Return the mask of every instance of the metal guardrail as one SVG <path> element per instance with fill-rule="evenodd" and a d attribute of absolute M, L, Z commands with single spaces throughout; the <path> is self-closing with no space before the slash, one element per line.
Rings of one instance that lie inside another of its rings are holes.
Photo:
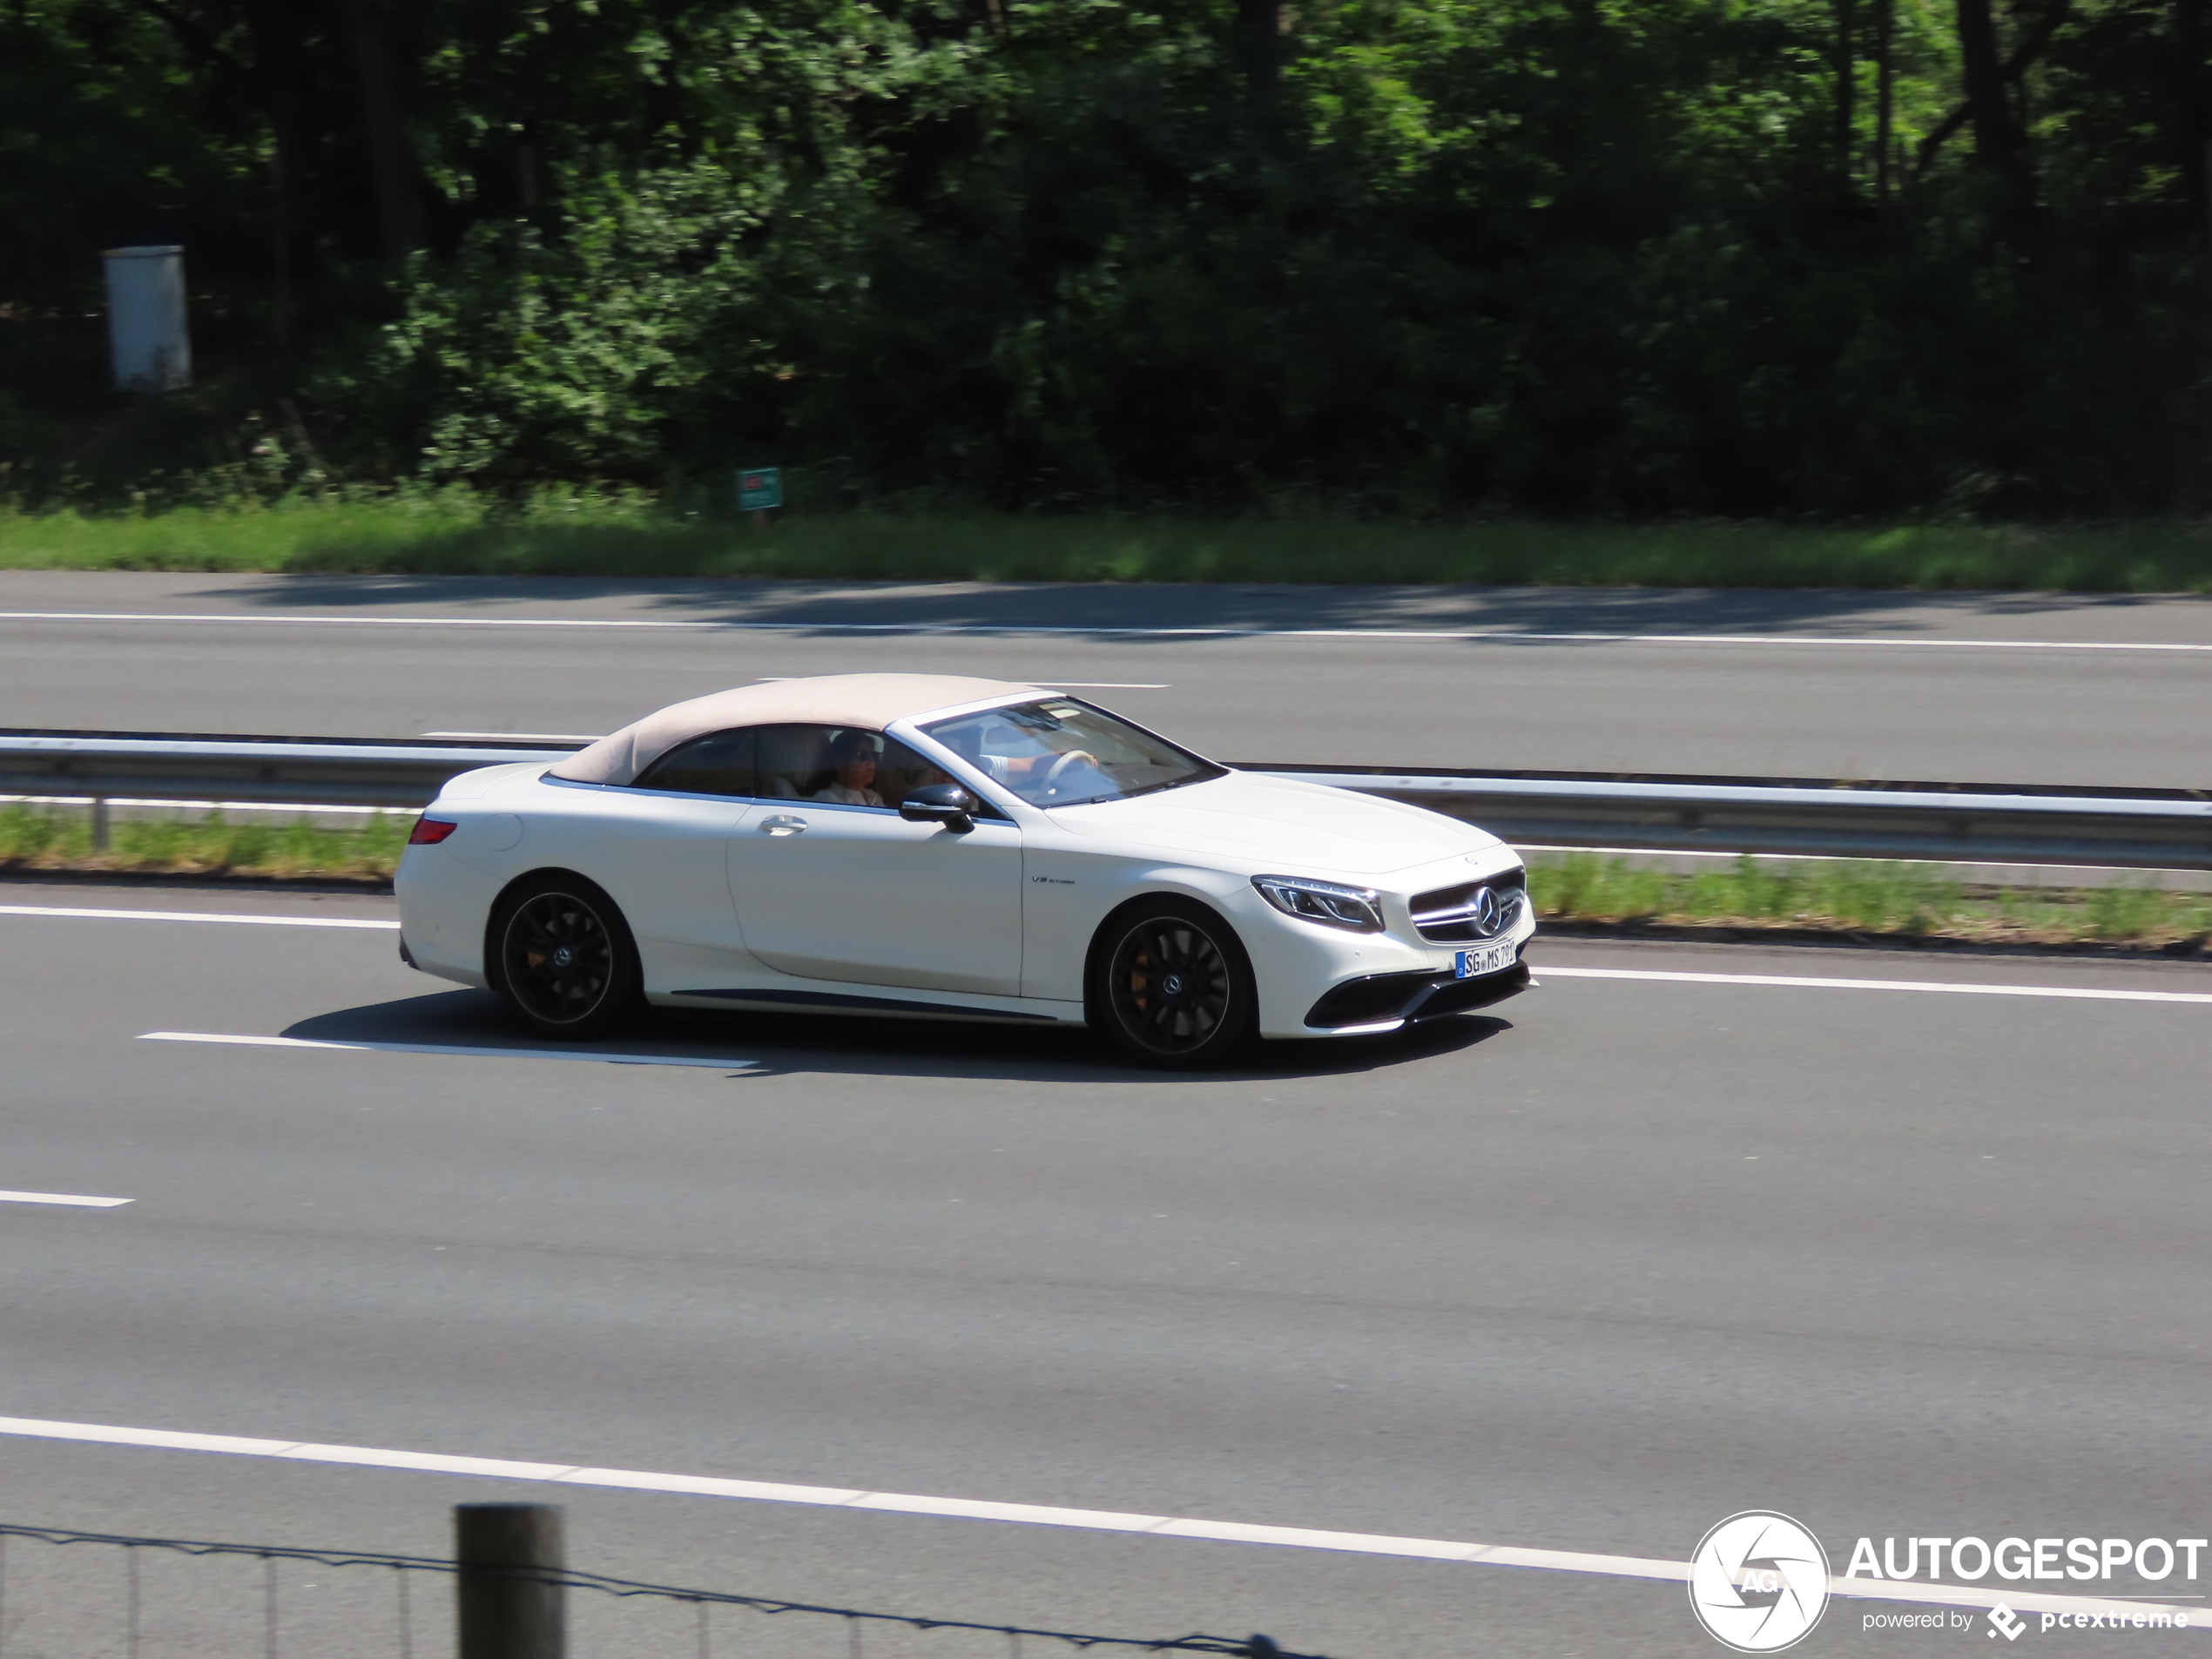
<path fill-rule="evenodd" d="M 1565 847 L 1620 847 L 2170 869 L 2212 869 L 2212 792 L 2120 791 L 1526 772 L 1429 772 L 1260 764 L 1246 769 L 1401 799 L 1476 824 L 1514 843 Z M 398 743 L 353 739 L 0 730 L 0 795 L 91 797 L 97 805 L 112 799 L 423 806 L 451 775 L 504 762 L 551 763 L 583 745 L 420 739 Z"/>
<path fill-rule="evenodd" d="M 1664 780 L 1551 775 L 1411 774 L 1363 769 L 1264 767 L 1271 775 L 1366 791 L 1476 823 L 1514 845 L 1883 858 L 1956 863 L 2037 864 L 2173 870 L 2212 868 L 2212 798 L 2177 791 L 2143 793 L 1760 780 Z"/>
<path fill-rule="evenodd" d="M 580 746 L 510 745 L 423 739 L 405 742 L 197 734 L 0 730 L 0 793 L 158 799 L 220 799 L 239 802 L 319 803 L 420 808 L 430 800 L 447 779 L 464 771 L 516 761 L 553 762 Z"/>

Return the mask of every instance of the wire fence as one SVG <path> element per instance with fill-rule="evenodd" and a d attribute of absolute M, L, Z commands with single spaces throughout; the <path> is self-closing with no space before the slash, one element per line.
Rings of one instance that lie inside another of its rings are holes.
<path fill-rule="evenodd" d="M 417 1577 L 452 1578 L 465 1570 L 456 1560 L 395 1554 L 105 1534 L 0 1522 L 0 1659 L 333 1659 L 341 1653 L 412 1659 L 454 1652 L 449 1609 L 435 1607 Z M 643 1659 L 649 1654 L 690 1659 L 1030 1659 L 1064 1649 L 1210 1654 L 1251 1659 L 1323 1659 L 1287 1651 L 1262 1634 L 1238 1639 L 1197 1632 L 1170 1638 L 1145 1638 L 896 1613 L 659 1584 L 561 1568 L 509 1568 L 542 1587 L 595 1593 L 612 1605 L 649 1607 L 663 1615 L 645 1621 L 579 1620 L 574 1652 Z M 78 1571 L 47 1572 L 24 1545 L 105 1547 L 120 1556 Z M 182 1583 L 152 1568 L 179 1557 L 237 1563 L 221 1583 Z M 345 1586 L 328 1581 L 331 1571 L 375 1569 Z M 762 1615 L 771 1624 L 748 1626 L 728 1613 Z"/>

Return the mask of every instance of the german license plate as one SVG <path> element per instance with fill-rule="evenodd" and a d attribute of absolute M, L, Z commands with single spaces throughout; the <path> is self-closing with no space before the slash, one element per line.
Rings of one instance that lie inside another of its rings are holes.
<path fill-rule="evenodd" d="M 1503 941 L 1477 949 L 1455 952 L 1455 977 L 1461 979 L 1481 976 L 1498 972 L 1512 966 L 1515 956 L 1515 946 L 1510 941 Z"/>

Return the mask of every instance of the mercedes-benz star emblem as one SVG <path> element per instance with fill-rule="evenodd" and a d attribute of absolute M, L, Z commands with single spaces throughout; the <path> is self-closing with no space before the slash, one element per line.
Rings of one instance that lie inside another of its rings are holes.
<path fill-rule="evenodd" d="M 1820 1619 L 1828 1594 L 1828 1566 L 1824 1549 L 1809 1530 L 1790 1518 L 1772 1512 L 1753 1511 L 1730 1517 L 1709 1532 L 1692 1556 L 1689 1595 L 1696 1616 L 1710 1635 L 1732 1649 L 1748 1653 L 1772 1653 L 1791 1647 L 1810 1633 Z"/>
<path fill-rule="evenodd" d="M 552 956 L 553 964 L 563 968 L 572 964 L 575 955 L 573 948 L 566 945 L 556 948 Z"/>
<path fill-rule="evenodd" d="M 1496 930 L 1500 918 L 1500 905 L 1495 891 L 1486 887 L 1478 890 L 1474 899 L 1473 914 L 1474 924 L 1478 933 L 1486 935 Z"/>
<path fill-rule="evenodd" d="M 1184 983 L 1179 974 L 1170 974 L 1164 978 L 1162 988 L 1164 994 L 1170 997 L 1181 995 L 1184 988 Z"/>

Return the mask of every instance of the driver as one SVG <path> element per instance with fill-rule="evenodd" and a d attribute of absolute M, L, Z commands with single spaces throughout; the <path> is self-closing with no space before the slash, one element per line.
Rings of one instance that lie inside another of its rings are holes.
<path fill-rule="evenodd" d="M 942 740 L 968 764 L 1028 801 L 1044 803 L 1060 792 L 1060 785 L 1071 768 L 1082 767 L 1103 775 L 1096 757 L 1086 750 L 1050 750 L 1020 756 L 983 752 L 987 730 L 981 721 L 965 724 L 942 735 Z M 1011 733 L 1018 742 L 1035 743 L 1034 733 L 1017 732 Z"/>
<path fill-rule="evenodd" d="M 880 807 L 886 804 L 873 786 L 878 767 L 878 752 L 873 734 L 854 730 L 842 734 L 833 743 L 830 758 L 834 772 L 834 779 L 810 798 L 826 803 Z"/>

